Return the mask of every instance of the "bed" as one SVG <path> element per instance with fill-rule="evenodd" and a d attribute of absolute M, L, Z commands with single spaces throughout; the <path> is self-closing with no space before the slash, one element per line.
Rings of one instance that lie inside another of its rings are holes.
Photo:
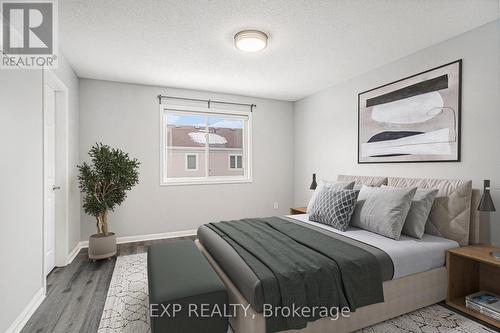
<path fill-rule="evenodd" d="M 420 240 L 404 237 L 397 241 L 361 229 L 351 228 L 344 233 L 328 226 L 309 221 L 307 214 L 281 217 L 292 225 L 319 233 L 324 237 L 339 238 L 370 253 L 380 267 L 383 293 L 383 301 L 360 307 L 347 318 L 340 318 L 334 321 L 329 318 L 324 318 L 309 322 L 306 327 L 299 330 L 290 330 L 286 332 L 350 332 L 443 300 L 446 296 L 446 281 L 445 256 L 446 250 L 470 243 L 477 243 L 479 231 L 478 215 L 473 208 L 478 200 L 478 192 L 472 190 L 471 181 L 380 177 L 345 176 L 341 175 L 339 181 L 352 180 L 358 184 L 377 186 L 385 185 L 403 187 L 414 186 L 422 188 L 437 188 L 439 192 L 433 207 L 424 238 Z M 236 317 L 230 319 L 233 330 L 237 333 L 266 333 L 266 320 L 262 314 L 262 307 L 265 297 L 263 287 L 255 273 L 230 244 L 207 225 L 199 227 L 197 245 L 226 285 L 228 289 L 230 303 L 249 306 L 246 317 L 241 307 Z"/>

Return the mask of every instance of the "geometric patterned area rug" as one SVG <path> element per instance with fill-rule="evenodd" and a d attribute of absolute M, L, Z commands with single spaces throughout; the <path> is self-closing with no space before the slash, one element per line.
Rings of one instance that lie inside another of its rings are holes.
<path fill-rule="evenodd" d="M 117 257 L 116 263 L 99 327 L 98 333 L 151 333 L 148 313 L 149 307 L 147 275 L 147 253 L 137 254 Z M 495 331 L 488 328 L 457 313 L 439 305 L 432 305 L 358 331 L 357 333 L 495 333 Z"/>
<path fill-rule="evenodd" d="M 488 328 L 457 313 L 439 305 L 435 304 L 395 318 L 358 331 L 360 333 L 389 333 L 412 332 L 422 332 L 429 333 L 433 332 L 440 333 L 453 333 L 457 332 L 464 333 L 494 333 L 495 331 Z"/>
<path fill-rule="evenodd" d="M 149 310 L 148 288 L 147 277 L 147 253 L 142 253 L 138 254 L 122 256 L 117 257 L 115 266 L 109 288 L 98 331 L 98 333 L 150 333 Z"/>

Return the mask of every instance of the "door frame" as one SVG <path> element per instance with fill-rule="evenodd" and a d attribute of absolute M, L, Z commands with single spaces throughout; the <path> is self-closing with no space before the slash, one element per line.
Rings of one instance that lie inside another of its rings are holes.
<path fill-rule="evenodd" d="M 69 107 L 68 88 L 57 76 L 52 70 L 43 70 L 42 73 L 43 78 L 42 83 L 42 107 L 43 117 L 45 117 L 45 87 L 48 86 L 55 91 L 55 132 L 56 137 L 55 142 L 55 178 L 57 185 L 62 187 L 54 197 L 55 205 L 55 233 L 54 237 L 55 253 L 55 267 L 66 266 L 69 250 L 69 189 L 70 185 L 69 172 Z M 45 254 L 46 250 L 45 237 L 45 220 L 42 224 L 42 242 L 43 246 L 42 257 L 42 276 L 44 295 L 47 291 L 47 276 L 45 276 Z M 45 209 L 45 195 L 43 198 L 43 209 Z M 46 183 L 45 174 L 44 172 L 43 187 Z M 45 132 L 45 124 L 42 131 Z M 44 159 L 43 166 L 46 164 Z M 45 145 L 43 142 L 43 150 Z"/>

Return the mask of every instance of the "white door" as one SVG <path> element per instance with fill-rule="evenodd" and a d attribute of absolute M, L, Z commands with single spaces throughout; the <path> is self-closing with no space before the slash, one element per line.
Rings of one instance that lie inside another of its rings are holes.
<path fill-rule="evenodd" d="M 54 192 L 56 188 L 55 183 L 55 90 L 45 84 L 44 95 L 44 271 L 45 275 L 49 274 L 55 266 L 55 194 Z"/>

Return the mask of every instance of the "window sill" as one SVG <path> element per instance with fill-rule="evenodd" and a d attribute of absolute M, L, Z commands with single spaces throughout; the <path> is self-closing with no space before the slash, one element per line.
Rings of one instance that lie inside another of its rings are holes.
<path fill-rule="evenodd" d="M 232 179 L 228 180 L 217 179 L 213 180 L 195 180 L 191 181 L 181 180 L 170 180 L 162 181 L 159 186 L 175 186 L 196 185 L 200 185 L 223 184 L 233 184 L 252 183 L 254 179 Z"/>

